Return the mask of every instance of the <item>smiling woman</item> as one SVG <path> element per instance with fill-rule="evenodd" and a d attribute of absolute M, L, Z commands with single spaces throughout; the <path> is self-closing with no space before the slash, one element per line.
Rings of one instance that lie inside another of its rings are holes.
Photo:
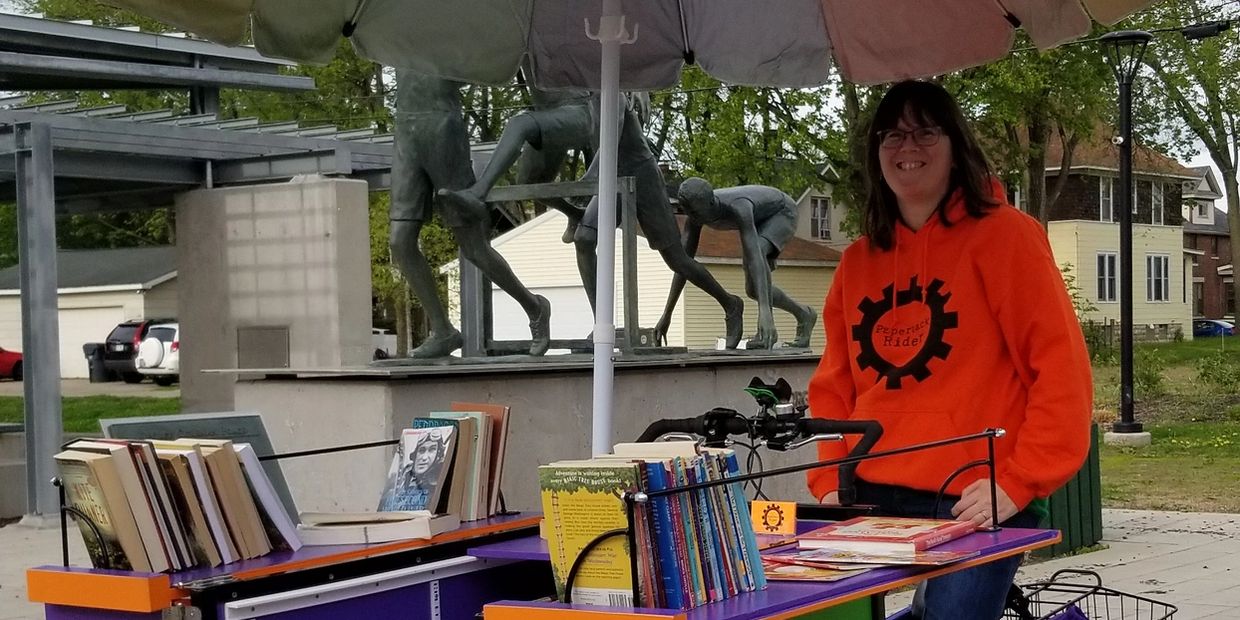
<path fill-rule="evenodd" d="M 908 81 L 893 86 L 880 102 L 869 132 L 866 163 L 868 190 L 863 219 L 864 237 L 844 251 L 823 312 L 829 346 L 809 386 L 810 409 L 817 418 L 879 420 L 885 433 L 874 449 L 882 451 L 999 427 L 1008 432 L 995 446 L 995 481 L 971 464 L 987 457 L 984 447 L 961 447 L 864 462 L 857 467 L 856 500 L 891 516 L 954 518 L 981 526 L 1034 527 L 1045 514 L 1045 498 L 1076 474 L 1088 451 L 1091 392 L 1089 360 L 1072 305 L 1041 224 L 1007 204 L 983 153 L 952 96 L 935 83 Z M 1020 559 L 1016 557 L 929 580 L 914 604 L 916 617 L 991 620 L 999 616 Z M 809 477 L 810 490 L 825 503 L 838 503 L 835 471 L 814 470 Z M 842 458 L 842 446 L 822 446 L 823 459 Z"/>

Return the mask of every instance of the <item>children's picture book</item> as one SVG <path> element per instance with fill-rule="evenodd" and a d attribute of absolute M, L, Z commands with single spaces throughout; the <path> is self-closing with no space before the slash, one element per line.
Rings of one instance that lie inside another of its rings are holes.
<path fill-rule="evenodd" d="M 781 564 L 789 564 L 831 569 L 842 571 L 862 571 L 874 567 L 874 564 L 840 562 L 822 558 L 819 554 L 823 550 L 808 550 L 798 551 L 794 549 L 790 551 L 778 551 L 763 555 L 762 559 Z"/>
<path fill-rule="evenodd" d="M 896 551 L 868 551 L 821 548 L 799 552 L 797 558 L 804 561 L 837 568 L 845 564 L 917 565 L 942 565 L 949 564 L 977 556 L 979 551 L 960 551 L 930 550 L 911 553 Z"/>
<path fill-rule="evenodd" d="M 925 550 L 976 531 L 976 525 L 969 521 L 873 516 L 863 516 L 828 525 L 797 536 L 800 548 L 825 548 L 871 552 L 895 552 L 909 554 Z"/>
<path fill-rule="evenodd" d="M 440 495 L 444 490 L 446 476 L 451 463 L 456 437 L 453 426 L 405 429 L 390 468 L 386 485 L 378 507 L 378 511 L 403 511 L 432 510 L 438 505 Z"/>
<path fill-rule="evenodd" d="M 627 521 L 623 493 L 638 488 L 637 464 L 629 462 L 584 461 L 562 461 L 539 467 L 538 472 L 544 518 L 548 521 L 547 540 L 558 598 L 563 601 L 568 573 L 574 561 L 597 535 L 610 530 L 626 527 Z M 572 589 L 572 603 L 617 606 L 632 606 L 634 597 L 629 544 L 625 537 L 612 537 L 594 548 L 582 562 Z"/>
<path fill-rule="evenodd" d="M 762 563 L 768 580 L 829 582 L 840 580 L 869 571 L 869 567 L 864 567 L 854 570 L 845 570 L 821 567 L 805 564 L 781 562 L 770 556 L 763 556 Z"/>

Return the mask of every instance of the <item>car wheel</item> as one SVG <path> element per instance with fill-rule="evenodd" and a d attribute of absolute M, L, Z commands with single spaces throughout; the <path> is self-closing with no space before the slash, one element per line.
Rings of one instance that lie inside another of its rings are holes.
<path fill-rule="evenodd" d="M 122 379 L 125 383 L 134 384 L 140 383 L 143 379 L 143 375 L 139 373 L 133 372 L 131 373 L 122 373 Z"/>
<path fill-rule="evenodd" d="M 179 378 L 175 375 L 159 375 L 153 377 L 153 380 L 157 385 L 166 387 L 174 384 Z"/>
<path fill-rule="evenodd" d="M 14 366 L 12 372 L 12 377 L 14 381 L 23 381 L 23 368 L 21 362 L 17 362 Z"/>

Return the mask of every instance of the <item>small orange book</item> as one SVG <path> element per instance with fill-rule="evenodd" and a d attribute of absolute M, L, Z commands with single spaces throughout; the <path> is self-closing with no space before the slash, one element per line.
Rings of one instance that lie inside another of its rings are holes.
<path fill-rule="evenodd" d="M 969 521 L 896 517 L 863 516 L 828 525 L 797 536 L 799 547 L 812 549 L 823 548 L 853 551 L 877 551 L 915 553 L 966 535 L 975 531 L 976 525 Z"/>

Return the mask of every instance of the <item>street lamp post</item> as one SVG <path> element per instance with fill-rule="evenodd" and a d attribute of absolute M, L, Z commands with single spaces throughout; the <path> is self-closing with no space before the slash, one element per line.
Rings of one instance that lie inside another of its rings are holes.
<path fill-rule="evenodd" d="M 1118 83 L 1120 132 L 1116 140 L 1119 147 L 1120 229 L 1121 399 L 1121 416 L 1111 429 L 1116 433 L 1142 433 L 1142 425 L 1134 420 L 1133 363 L 1133 324 L 1132 211 L 1133 205 L 1131 108 L 1132 84 L 1152 35 L 1143 31 L 1117 31 L 1101 36 L 1101 43 Z"/>

